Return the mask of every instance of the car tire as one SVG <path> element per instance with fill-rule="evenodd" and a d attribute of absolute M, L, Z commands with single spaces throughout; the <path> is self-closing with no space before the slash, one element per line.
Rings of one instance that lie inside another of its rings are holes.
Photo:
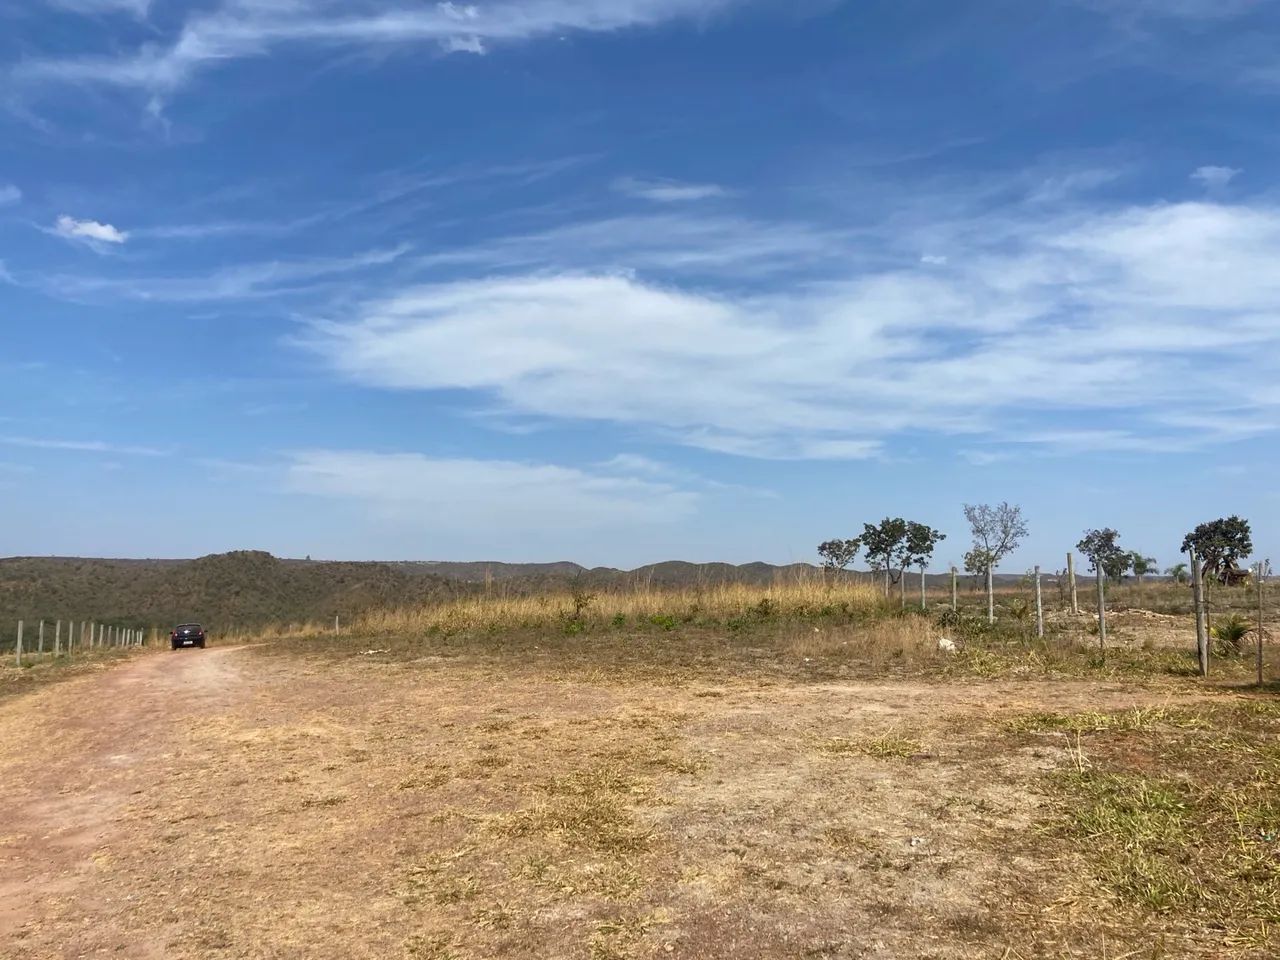
<path fill-rule="evenodd" d="M 171 650 L 175 651 L 178 650 L 179 646 L 177 642 L 172 642 L 171 640 Z"/>
<path fill-rule="evenodd" d="M 205 649 L 205 641 L 201 640 L 196 643 L 196 646 L 200 649 Z"/>

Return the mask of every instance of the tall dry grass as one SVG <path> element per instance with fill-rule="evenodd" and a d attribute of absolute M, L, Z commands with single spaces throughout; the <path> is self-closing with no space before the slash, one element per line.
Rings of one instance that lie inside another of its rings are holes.
<path fill-rule="evenodd" d="M 869 584 L 844 581 L 828 584 L 818 577 L 783 581 L 768 586 L 730 583 L 658 588 L 641 584 L 631 589 L 592 592 L 584 590 L 559 590 L 537 595 L 493 595 L 459 599 L 418 607 L 368 612 L 352 624 L 355 631 L 373 633 L 411 633 L 542 628 L 576 622 L 584 625 L 697 622 L 704 623 L 728 623 L 751 616 L 784 618 L 867 613 L 880 609 L 884 601 L 879 591 Z"/>
<path fill-rule="evenodd" d="M 784 640 L 783 650 L 792 657 L 812 660 L 857 662 L 879 668 L 889 663 L 912 664 L 943 659 L 938 647 L 938 639 L 944 634 L 928 617 L 916 614 L 899 617 L 892 617 L 860 624 L 817 625 L 797 624 Z"/>

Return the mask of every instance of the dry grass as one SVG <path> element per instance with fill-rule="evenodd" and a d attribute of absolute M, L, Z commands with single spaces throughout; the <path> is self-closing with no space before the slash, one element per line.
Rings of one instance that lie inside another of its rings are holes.
<path fill-rule="evenodd" d="M 905 759 L 920 755 L 924 748 L 919 740 L 894 734 L 871 737 L 829 738 L 820 742 L 819 748 L 822 752 L 833 755 L 854 755 L 884 759 L 891 758 Z"/>
<path fill-rule="evenodd" d="M 1190 715 L 1155 710 L 1140 718 L 1137 711 L 1110 715 L 1093 713 L 1056 720 L 1050 729 L 1076 730 L 1078 759 L 1073 770 L 1052 774 L 1049 784 L 1060 800 L 1053 833 L 1069 842 L 1071 852 L 1097 883 L 1080 896 L 1111 918 L 1135 917 L 1142 923 L 1157 924 L 1170 933 L 1192 930 L 1217 942 L 1222 955 L 1275 956 L 1280 928 L 1280 708 L 1272 699 L 1217 704 Z"/>
<path fill-rule="evenodd" d="M 645 588 L 595 593 L 565 591 L 534 595 L 497 595 L 454 600 L 417 608 L 389 610 L 367 614 L 352 626 L 357 633 L 417 634 L 507 630 L 612 626 L 621 627 L 644 625 L 673 630 L 683 624 L 741 625 L 759 619 L 871 614 L 885 603 L 878 590 L 864 583 L 827 584 L 817 577 L 783 581 L 770 586 L 723 584 L 677 588 Z"/>
<path fill-rule="evenodd" d="M 744 643 L 774 636 L 778 653 L 799 663 L 801 682 L 731 669 L 732 676 L 658 688 L 617 660 L 632 636 L 611 629 L 589 637 L 542 631 L 558 659 L 566 649 L 594 652 L 596 672 L 572 673 L 490 643 L 484 656 L 360 657 L 362 638 L 333 658 L 291 657 L 292 644 L 147 657 L 84 684 L 0 704 L 0 720 L 19 728 L 36 720 L 54 734 L 37 756 L 20 743 L 0 752 L 0 796 L 9 788 L 7 839 L 22 846 L 0 864 L 25 892 L 9 904 L 29 911 L 15 956 L 158 954 L 181 960 L 227 955 L 627 960 L 664 956 L 754 960 L 789 957 L 1078 958 L 1133 954 L 1165 939 L 1173 957 L 1265 958 L 1275 902 L 1276 743 L 1280 716 L 1275 700 L 1216 697 L 1188 678 L 1162 684 L 1058 680 L 809 682 L 804 657 L 843 658 L 851 637 L 893 659 L 925 654 L 933 627 L 916 617 L 862 623 L 758 625 Z"/>
<path fill-rule="evenodd" d="M 938 638 L 943 634 L 927 616 L 908 615 L 903 617 L 883 619 L 875 622 L 849 625 L 810 625 L 806 623 L 795 625 L 785 638 L 783 648 L 790 656 L 810 661 L 854 661 L 876 667 L 892 663 L 914 664 L 938 659 Z"/>

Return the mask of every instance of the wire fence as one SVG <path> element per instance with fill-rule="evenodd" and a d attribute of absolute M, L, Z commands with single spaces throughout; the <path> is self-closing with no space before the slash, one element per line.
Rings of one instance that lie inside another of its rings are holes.
<path fill-rule="evenodd" d="M 13 624 L 0 624 L 0 659 L 20 667 L 44 660 L 75 656 L 100 650 L 148 646 L 156 643 L 159 633 L 157 628 L 140 626 L 124 622 L 107 623 L 91 620 L 18 620 Z"/>

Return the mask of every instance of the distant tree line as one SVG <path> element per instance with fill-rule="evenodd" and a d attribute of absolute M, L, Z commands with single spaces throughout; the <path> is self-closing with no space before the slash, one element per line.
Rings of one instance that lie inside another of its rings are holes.
<path fill-rule="evenodd" d="M 919 568 L 922 578 L 937 546 L 946 535 L 925 524 L 899 517 L 887 518 L 877 524 L 866 524 L 860 537 L 828 540 L 817 546 L 825 570 L 832 574 L 848 569 L 861 551 L 873 573 L 882 578 L 886 596 L 894 583 L 899 583 L 908 569 Z M 964 505 L 963 510 L 972 534 L 972 548 L 963 555 L 965 572 L 985 579 L 989 619 L 994 619 L 994 573 L 1001 561 L 1017 549 L 1029 531 L 1020 507 L 1003 502 L 996 504 Z M 1183 538 L 1182 553 L 1194 550 L 1205 578 L 1224 584 L 1238 582 L 1243 576 L 1239 564 L 1253 552 L 1249 521 L 1235 515 L 1201 524 Z M 1145 577 L 1161 572 L 1157 559 L 1144 552 L 1121 548 L 1119 532 L 1111 527 L 1087 530 L 1075 547 L 1089 560 L 1090 570 L 1113 582 L 1121 582 L 1131 573 L 1141 585 Z M 1189 564 L 1180 562 L 1164 570 L 1175 583 L 1189 582 Z"/>

